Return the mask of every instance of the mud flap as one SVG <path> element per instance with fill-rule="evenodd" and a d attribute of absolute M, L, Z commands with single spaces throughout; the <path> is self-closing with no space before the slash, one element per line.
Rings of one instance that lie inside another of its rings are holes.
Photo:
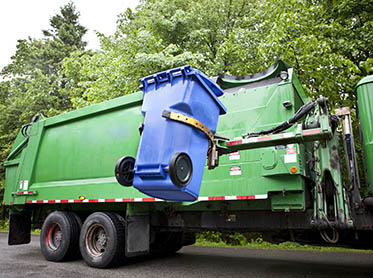
<path fill-rule="evenodd" d="M 30 243 L 31 239 L 31 213 L 29 212 L 24 212 L 20 213 L 11 213 L 10 216 L 10 221 L 8 237 L 8 245 L 15 245 L 26 244 Z"/>
<path fill-rule="evenodd" d="M 126 257 L 131 257 L 140 255 L 144 255 L 149 253 L 150 231 L 149 216 L 128 216 L 126 221 L 127 225 L 125 239 L 126 237 Z"/>

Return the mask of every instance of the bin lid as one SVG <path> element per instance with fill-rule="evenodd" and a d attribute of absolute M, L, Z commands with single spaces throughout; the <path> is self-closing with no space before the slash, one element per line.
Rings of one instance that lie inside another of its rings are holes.
<path fill-rule="evenodd" d="M 183 76 L 190 76 L 194 75 L 205 88 L 206 90 L 215 101 L 220 109 L 220 114 L 226 114 L 226 108 L 217 97 L 222 96 L 224 93 L 222 89 L 206 75 L 197 69 L 195 69 L 188 65 L 184 66 L 171 69 L 151 75 L 144 77 L 139 80 L 141 82 L 140 89 L 145 93 L 146 93 L 150 85 L 155 84 L 159 85 L 160 84 L 166 82 L 172 83 L 173 79 Z"/>
<path fill-rule="evenodd" d="M 356 86 L 355 91 L 359 86 L 364 85 L 369 83 L 373 83 L 373 75 L 369 75 L 371 76 L 367 76 L 361 79 Z"/>

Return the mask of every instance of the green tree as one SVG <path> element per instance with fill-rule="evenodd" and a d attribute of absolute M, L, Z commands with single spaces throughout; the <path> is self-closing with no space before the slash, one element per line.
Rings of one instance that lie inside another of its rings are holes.
<path fill-rule="evenodd" d="M 160 1 L 149 0 L 144 2 L 134 11 L 129 9 L 120 15 L 118 20 L 117 31 L 113 36 L 106 37 L 100 33 L 102 50 L 92 54 L 77 53 L 65 61 L 63 72 L 69 81 L 66 85 L 66 93 L 71 95 L 75 107 L 80 107 L 92 103 L 98 102 L 135 91 L 138 87 L 138 78 L 162 70 L 187 64 L 194 66 L 211 75 L 215 75 L 220 72 L 230 72 L 234 74 L 244 74 L 256 69 L 255 51 L 254 46 L 259 37 L 252 30 L 254 24 L 251 18 L 255 15 L 256 0 L 217 1 L 188 1 L 182 0 Z"/>
<path fill-rule="evenodd" d="M 338 33 L 334 33 L 329 35 L 338 38 L 332 46 L 333 50 L 341 53 L 358 66 L 363 76 L 373 73 L 373 47 L 372 43 L 373 38 L 373 34 L 372 30 L 373 26 L 373 2 L 370 0 L 363 0 L 359 1 L 349 0 L 340 1 L 332 0 L 324 0 L 319 2 L 326 9 L 326 20 L 329 22 L 335 22 L 341 26 Z"/>
<path fill-rule="evenodd" d="M 372 23 L 373 1 L 358 2 L 349 0 L 343 1 L 326 0 L 322 1 L 314 1 L 292 0 L 277 6 L 273 1 L 268 1 L 264 4 L 265 18 L 264 27 L 270 31 L 263 39 L 259 49 L 262 56 L 267 57 L 281 56 L 294 66 L 310 96 L 316 97 L 321 94 L 329 97 L 331 105 L 355 107 L 355 100 L 354 87 L 360 78 L 372 72 L 372 48 L 371 41 L 373 34 L 371 30 Z"/>
<path fill-rule="evenodd" d="M 36 69 L 46 76 L 50 76 L 58 73 L 64 58 L 69 57 L 71 53 L 77 50 L 83 50 L 87 44 L 82 38 L 87 31 L 85 27 L 79 24 L 78 20 L 80 15 L 71 1 L 60 9 L 60 14 L 53 15 L 50 19 L 50 29 L 42 30 L 44 36 L 41 40 L 30 38 L 18 41 L 16 53 L 12 58 L 12 63 L 4 68 L 1 73 L 5 77 L 24 76 L 30 76 L 34 77 L 37 73 Z"/>
<path fill-rule="evenodd" d="M 60 13 L 51 17 L 50 22 L 50 29 L 43 31 L 44 37 L 40 39 L 29 38 L 18 41 L 17 47 L 15 55 L 11 57 L 11 63 L 1 71 L 0 82 L 0 161 L 4 161 L 9 153 L 11 148 L 12 143 L 17 135 L 20 127 L 24 124 L 30 122 L 33 116 L 38 113 L 42 113 L 46 116 L 52 116 L 67 110 L 71 109 L 71 103 L 68 95 L 65 94 L 63 90 L 66 82 L 65 77 L 60 71 L 64 59 L 70 56 L 74 51 L 83 50 L 87 43 L 81 39 L 88 29 L 79 24 L 79 13 L 71 2 L 60 8 Z M 5 168 L 1 162 L 0 171 L 0 191 L 3 189 Z"/>
<path fill-rule="evenodd" d="M 180 0 L 163 1 L 149 0 L 141 3 L 135 11 L 129 10 L 119 15 L 116 35 L 106 37 L 100 33 L 102 50 L 95 53 L 86 54 L 78 53 L 66 61 L 62 70 L 69 81 L 66 87 L 66 94 L 71 94 L 75 108 L 136 91 L 139 77 L 169 68 L 189 64 L 198 68 L 210 75 L 225 73 L 236 75 L 243 75 L 257 72 L 266 68 L 279 57 L 294 66 L 309 95 L 315 98 L 321 94 L 328 97 L 332 104 L 353 106 L 355 101 L 353 87 L 362 76 L 372 71 L 372 23 L 371 19 L 372 7 L 371 1 L 365 0 L 365 5 L 358 5 L 352 0 L 339 1 L 327 0 L 291 0 L 278 5 L 278 1 L 238 0 L 196 0 L 192 1 Z"/>

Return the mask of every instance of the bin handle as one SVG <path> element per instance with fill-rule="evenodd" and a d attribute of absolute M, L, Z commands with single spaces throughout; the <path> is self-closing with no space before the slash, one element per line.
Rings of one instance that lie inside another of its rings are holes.
<path fill-rule="evenodd" d="M 157 87 L 159 84 L 164 82 L 168 82 L 172 84 L 174 78 L 179 76 L 183 76 L 185 78 L 191 72 L 193 72 L 191 67 L 188 65 L 172 69 L 155 74 L 144 77 L 139 80 L 141 82 L 140 89 L 144 91 L 145 93 L 147 90 L 148 86 L 154 83 L 155 83 Z"/>

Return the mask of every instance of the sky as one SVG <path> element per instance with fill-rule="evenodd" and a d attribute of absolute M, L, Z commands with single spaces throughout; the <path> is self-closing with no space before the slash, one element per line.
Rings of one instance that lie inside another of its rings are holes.
<path fill-rule="evenodd" d="M 25 39 L 29 37 L 36 38 L 43 38 L 42 29 L 49 29 L 49 19 L 60 11 L 60 7 L 68 3 L 71 0 L 0 0 L 0 70 L 11 62 L 10 57 L 15 54 L 18 39 Z M 115 33 L 117 15 L 129 8 L 133 9 L 139 4 L 139 0 L 72 0 L 80 14 L 80 23 L 88 29 L 87 34 L 82 39 L 88 42 L 88 48 L 93 49 L 99 49 L 99 41 L 96 36 L 94 31 L 96 30 L 106 35 Z"/>

